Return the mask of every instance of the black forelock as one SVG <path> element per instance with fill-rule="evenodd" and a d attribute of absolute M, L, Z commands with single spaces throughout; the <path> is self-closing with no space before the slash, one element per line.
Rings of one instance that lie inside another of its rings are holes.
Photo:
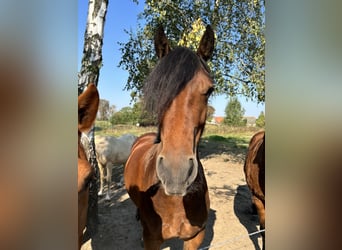
<path fill-rule="evenodd" d="M 165 110 L 169 107 L 172 101 L 181 91 L 194 76 L 201 66 L 201 61 L 197 54 L 186 48 L 180 47 L 173 50 L 159 61 L 159 62 L 150 74 L 145 82 L 143 90 L 145 103 L 145 107 L 147 111 L 157 115 L 159 125 L 160 124 Z"/>

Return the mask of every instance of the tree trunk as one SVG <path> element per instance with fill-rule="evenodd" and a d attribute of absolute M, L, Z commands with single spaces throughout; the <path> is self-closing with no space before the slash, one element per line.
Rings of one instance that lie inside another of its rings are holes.
<path fill-rule="evenodd" d="M 81 94 L 89 83 L 93 83 L 98 86 L 99 75 L 102 64 L 102 54 L 103 34 L 105 21 L 105 17 L 107 12 L 108 0 L 89 0 L 87 23 L 84 40 L 84 48 L 81 68 L 78 77 L 78 94 Z M 99 177 L 98 165 L 96 160 L 94 138 L 94 127 L 88 135 L 89 141 L 89 146 L 86 150 L 89 157 L 89 161 L 95 172 L 95 177 L 90 184 L 89 206 L 88 210 L 87 233 L 90 237 L 94 236 L 97 232 L 98 221 L 98 205 L 97 207 L 98 199 L 98 186 L 97 181 Z"/>

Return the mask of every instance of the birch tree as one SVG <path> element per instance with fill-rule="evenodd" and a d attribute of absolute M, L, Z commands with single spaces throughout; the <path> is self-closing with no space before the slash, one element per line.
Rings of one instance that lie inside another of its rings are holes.
<path fill-rule="evenodd" d="M 80 71 L 78 77 L 78 94 L 81 94 L 89 83 L 94 83 L 97 87 L 100 71 L 102 64 L 102 50 L 104 30 L 105 20 L 108 4 L 108 0 L 89 0 L 88 7 L 87 23 L 84 38 L 84 45 L 82 62 Z M 90 165 L 95 169 L 95 174 L 96 178 L 93 179 L 90 184 L 90 191 L 88 215 L 87 230 L 91 237 L 93 235 L 97 232 L 98 218 L 98 206 L 97 208 L 98 199 L 97 194 L 98 190 L 97 181 L 99 174 L 95 153 L 94 134 L 94 127 L 89 133 L 88 137 L 89 139 L 89 147 L 87 148 Z"/>

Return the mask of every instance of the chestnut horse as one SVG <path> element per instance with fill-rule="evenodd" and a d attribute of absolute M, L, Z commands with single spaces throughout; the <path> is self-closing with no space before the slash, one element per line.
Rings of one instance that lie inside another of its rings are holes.
<path fill-rule="evenodd" d="M 247 184 L 252 194 L 252 201 L 258 213 L 260 224 L 260 230 L 265 229 L 265 131 L 258 131 L 251 139 L 246 157 L 244 167 L 244 171 L 246 179 Z M 262 232 L 263 245 L 263 249 L 265 249 L 265 234 L 266 233 Z"/>
<path fill-rule="evenodd" d="M 198 155 L 198 144 L 204 128 L 206 120 L 208 98 L 213 90 L 214 85 L 206 61 L 211 57 L 214 47 L 214 32 L 208 24 L 196 54 L 187 48 L 181 47 L 171 50 L 162 27 L 159 27 L 155 36 L 155 46 L 157 54 L 160 60 L 146 81 L 143 90 L 147 110 L 158 115 L 158 133 L 150 133 L 140 136 L 133 146 L 125 167 L 124 176 L 126 188 L 130 197 L 137 207 L 143 230 L 144 249 L 160 249 L 161 244 L 168 239 L 177 237 L 184 240 L 184 249 L 198 249 L 204 238 L 209 209 L 209 200 L 208 189 L 203 168 Z"/>
<path fill-rule="evenodd" d="M 82 132 L 88 132 L 92 126 L 95 120 L 98 108 L 99 102 L 99 95 L 97 89 L 94 84 L 89 84 L 87 88 L 78 98 L 78 248 L 80 249 L 82 244 L 83 238 L 83 231 L 86 225 L 87 217 L 88 204 L 89 194 L 89 183 L 92 177 L 94 179 L 94 171 L 92 167 L 89 163 L 84 149 L 80 141 Z"/>

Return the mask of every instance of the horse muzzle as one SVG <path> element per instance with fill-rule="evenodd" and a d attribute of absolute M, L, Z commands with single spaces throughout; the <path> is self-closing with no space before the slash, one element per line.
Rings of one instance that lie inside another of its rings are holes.
<path fill-rule="evenodd" d="M 157 159 L 157 164 L 156 168 L 158 177 L 161 183 L 164 188 L 166 195 L 185 196 L 187 192 L 187 188 L 192 184 L 196 177 L 198 172 L 198 162 L 195 156 L 185 157 L 180 156 L 179 158 L 175 159 L 177 157 L 167 157 L 163 155 L 159 155 Z"/>

